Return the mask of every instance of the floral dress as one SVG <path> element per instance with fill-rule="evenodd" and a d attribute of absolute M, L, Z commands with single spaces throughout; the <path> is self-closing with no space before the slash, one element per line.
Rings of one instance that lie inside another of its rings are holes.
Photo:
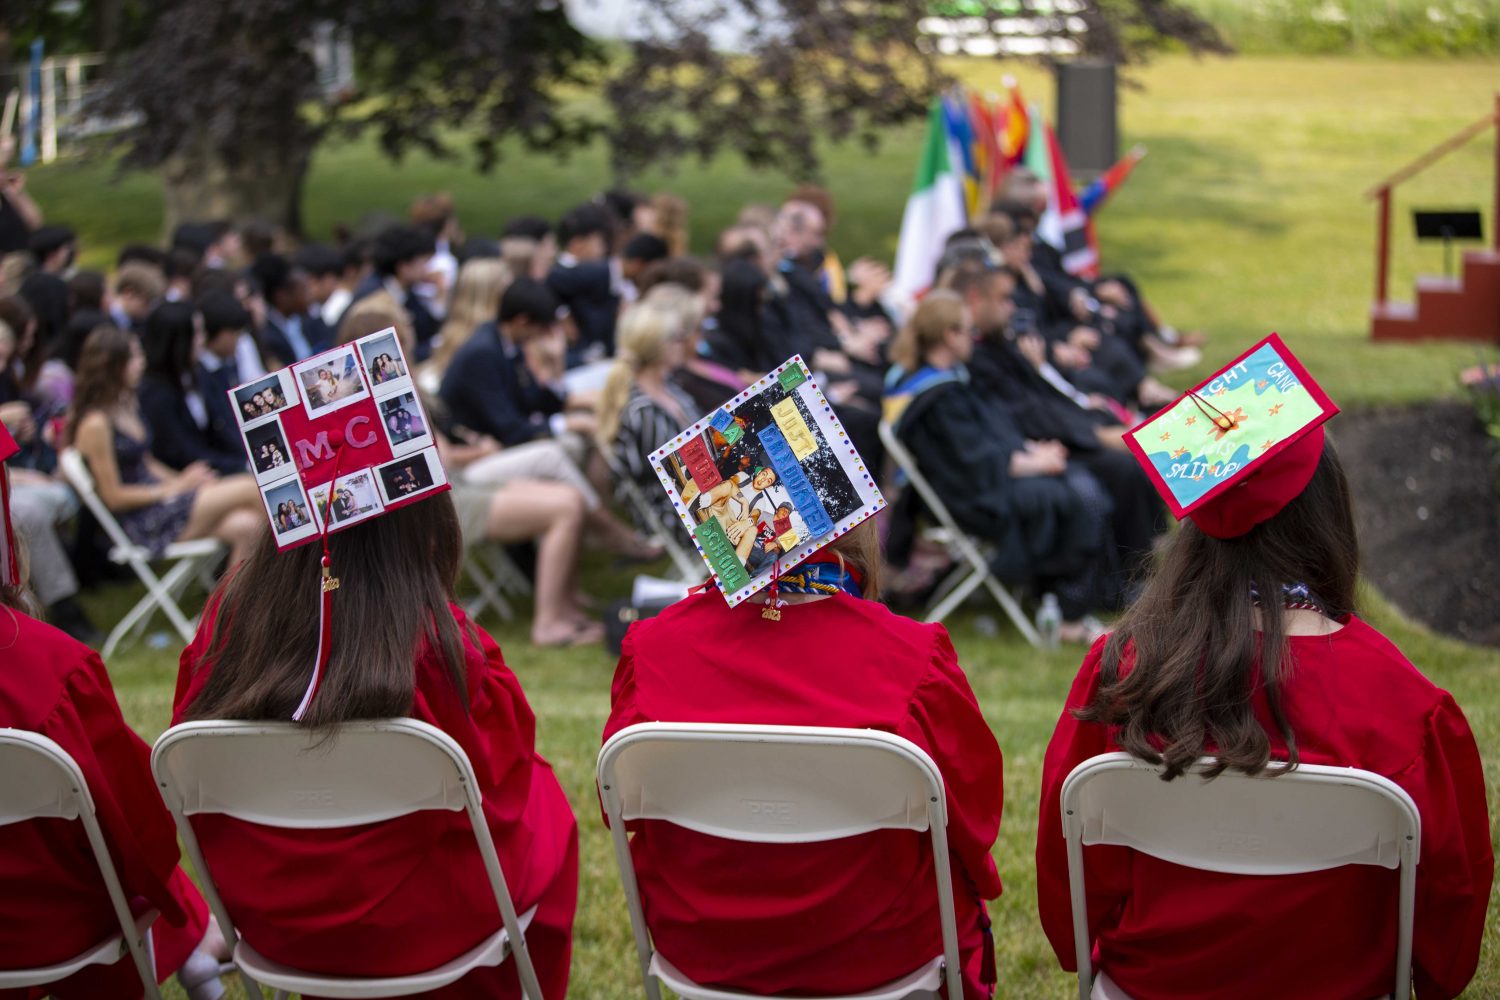
<path fill-rule="evenodd" d="M 196 492 L 192 490 L 153 504 L 116 514 L 119 524 L 131 542 L 149 550 L 154 558 L 160 556 L 168 546 L 178 539 L 187 524 Z M 113 438 L 117 465 L 121 482 L 127 485 L 152 485 L 159 482 L 145 461 L 150 449 L 149 428 L 144 439 L 138 440 L 114 427 Z"/>

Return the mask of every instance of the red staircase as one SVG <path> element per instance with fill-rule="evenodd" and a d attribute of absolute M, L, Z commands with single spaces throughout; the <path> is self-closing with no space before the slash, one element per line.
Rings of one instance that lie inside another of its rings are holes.
<path fill-rule="evenodd" d="M 1370 190 L 1365 196 L 1378 199 L 1376 299 L 1371 308 L 1371 337 L 1377 341 L 1406 341 L 1428 339 L 1452 339 L 1500 343 L 1500 127 L 1496 136 L 1495 207 L 1490 220 L 1493 248 L 1463 253 L 1460 277 L 1425 276 L 1417 278 L 1415 303 L 1391 302 L 1387 298 L 1391 193 L 1394 188 L 1481 133 L 1500 126 L 1500 94 L 1496 94 L 1496 111 L 1483 117 Z"/>

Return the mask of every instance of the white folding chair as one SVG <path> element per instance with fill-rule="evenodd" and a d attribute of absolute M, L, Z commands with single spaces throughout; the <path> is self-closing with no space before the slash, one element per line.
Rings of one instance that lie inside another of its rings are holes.
<path fill-rule="evenodd" d="M 192 722 L 172 727 L 156 742 L 152 754 L 152 769 L 210 905 L 231 948 L 248 996 L 260 997 L 258 982 L 271 986 L 281 999 L 295 993 L 340 998 L 409 996 L 440 988 L 479 968 L 498 966 L 509 957 L 514 961 L 527 1000 L 543 1000 L 523 934 L 536 909 L 517 917 L 486 821 L 472 765 L 460 746 L 437 728 L 410 718 L 344 723 L 331 738 L 294 723 Z M 348 977 L 317 974 L 270 961 L 236 933 L 232 916 L 225 908 L 188 818 L 195 815 L 220 814 L 267 826 L 290 829 L 333 829 L 383 822 L 423 810 L 466 811 L 502 921 L 502 928 L 481 943 L 437 968 L 396 977 Z"/>
<path fill-rule="evenodd" d="M 661 820 L 711 836 L 756 843 L 806 843 L 833 840 L 885 829 L 902 829 L 930 833 L 944 952 L 897 981 L 851 996 L 822 1000 L 897 1000 L 923 991 L 935 993 L 946 980 L 949 997 L 962 998 L 961 973 L 946 832 L 946 811 L 942 775 L 923 749 L 900 737 L 875 730 L 726 724 L 642 723 L 617 732 L 600 750 L 596 774 L 626 897 L 646 994 L 652 1000 L 660 1000 L 660 982 L 686 1000 L 752 1000 L 754 994 L 696 984 L 653 948 L 645 920 L 624 824 L 638 819 Z"/>
<path fill-rule="evenodd" d="M 922 475 L 915 460 L 888 423 L 881 421 L 878 431 L 887 453 L 915 490 L 938 527 L 926 535 L 945 547 L 956 565 L 934 594 L 926 619 L 929 623 L 941 621 L 981 586 L 985 587 L 1007 616 L 1032 646 L 1040 646 L 1040 640 L 1032 624 L 1014 597 L 993 573 L 982 547 L 959 527 L 940 497 Z"/>
<path fill-rule="evenodd" d="M 1127 847 L 1175 864 L 1208 871 L 1252 876 L 1298 874 L 1357 864 L 1400 869 L 1395 998 L 1409 997 L 1416 868 L 1420 854 L 1421 821 L 1416 805 L 1405 791 L 1384 776 L 1358 769 L 1305 764 L 1273 777 L 1227 770 L 1209 781 L 1198 773 L 1213 763 L 1211 757 L 1200 760 L 1191 773 L 1169 782 L 1160 779 L 1161 768 L 1119 751 L 1092 757 L 1075 767 L 1063 784 L 1060 803 L 1066 847 L 1080 1000 L 1088 1000 L 1092 989 L 1091 942 L 1088 931 L 1082 847 L 1101 844 Z"/>
<path fill-rule="evenodd" d="M 134 918 L 96 818 L 93 799 L 77 763 L 61 746 L 45 736 L 21 730 L 0 728 L 0 826 L 34 819 L 51 818 L 81 822 L 121 931 L 68 960 L 50 966 L 0 970 L 0 989 L 26 988 L 58 982 L 91 965 L 112 965 L 129 953 L 139 975 L 148 1000 L 160 1000 L 149 928 L 159 914 L 152 909 Z"/>
<path fill-rule="evenodd" d="M 171 543 L 159 559 L 172 563 L 170 567 L 160 578 L 151 568 L 152 557 L 149 551 L 131 542 L 117 520 L 97 493 L 92 475 L 82 455 L 70 447 L 59 455 L 59 464 L 65 478 L 107 534 L 111 543 L 110 560 L 116 564 L 129 565 L 148 591 L 111 631 L 101 651 L 107 660 L 124 639 L 137 637 L 145 630 L 156 610 L 160 610 L 169 620 L 185 643 L 193 641 L 196 618 L 189 620 L 176 602 L 194 577 L 210 589 L 213 583 L 211 572 L 225 553 L 225 547 L 217 539 L 207 538 Z"/>
<path fill-rule="evenodd" d="M 671 560 L 676 578 L 684 583 L 695 584 L 707 578 L 709 571 L 694 547 L 684 544 L 681 521 L 664 525 L 658 512 L 640 487 L 608 452 L 601 452 L 616 490 L 616 495 L 624 500 L 634 523 L 652 541 L 662 546 Z"/>
<path fill-rule="evenodd" d="M 490 607 L 494 607 L 502 621 L 510 622 L 516 615 L 507 594 L 522 596 L 530 594 L 533 589 L 530 582 L 499 543 L 479 542 L 466 548 L 463 561 L 463 572 L 475 586 L 477 594 L 465 604 L 465 612 L 472 619 L 477 619 Z"/>

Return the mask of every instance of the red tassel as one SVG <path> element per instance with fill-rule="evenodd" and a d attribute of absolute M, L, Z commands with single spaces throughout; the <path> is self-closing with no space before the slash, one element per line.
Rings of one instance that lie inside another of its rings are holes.
<path fill-rule="evenodd" d="M 19 560 L 10 510 L 10 491 L 8 473 L 0 466 L 0 519 L 3 519 L 3 540 L 4 550 L 0 554 L 3 558 L 0 568 L 4 570 L 3 584 L 11 588 L 17 588 L 21 585 Z"/>
<path fill-rule="evenodd" d="M 316 694 L 331 655 L 332 632 L 331 621 L 332 593 L 340 587 L 340 579 L 331 575 L 331 561 L 328 542 L 330 516 L 343 450 L 341 445 L 335 455 L 334 471 L 323 510 L 322 549 L 320 591 L 320 610 L 317 649 L 313 671 L 302 699 L 292 716 L 293 721 L 301 721 Z"/>

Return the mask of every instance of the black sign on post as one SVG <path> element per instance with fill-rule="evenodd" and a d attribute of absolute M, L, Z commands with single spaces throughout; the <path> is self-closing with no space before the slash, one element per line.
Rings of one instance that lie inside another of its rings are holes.
<path fill-rule="evenodd" d="M 1420 240 L 1443 240 L 1444 246 L 1445 276 L 1452 278 L 1452 243 L 1456 240 L 1483 241 L 1482 218 L 1479 210 L 1413 210 L 1413 216 L 1416 238 Z"/>
<path fill-rule="evenodd" d="M 1086 183 L 1092 181 L 1114 164 L 1119 155 L 1116 73 L 1115 63 L 1093 60 L 1078 60 L 1058 64 L 1055 68 L 1057 83 L 1057 136 L 1074 180 Z"/>

